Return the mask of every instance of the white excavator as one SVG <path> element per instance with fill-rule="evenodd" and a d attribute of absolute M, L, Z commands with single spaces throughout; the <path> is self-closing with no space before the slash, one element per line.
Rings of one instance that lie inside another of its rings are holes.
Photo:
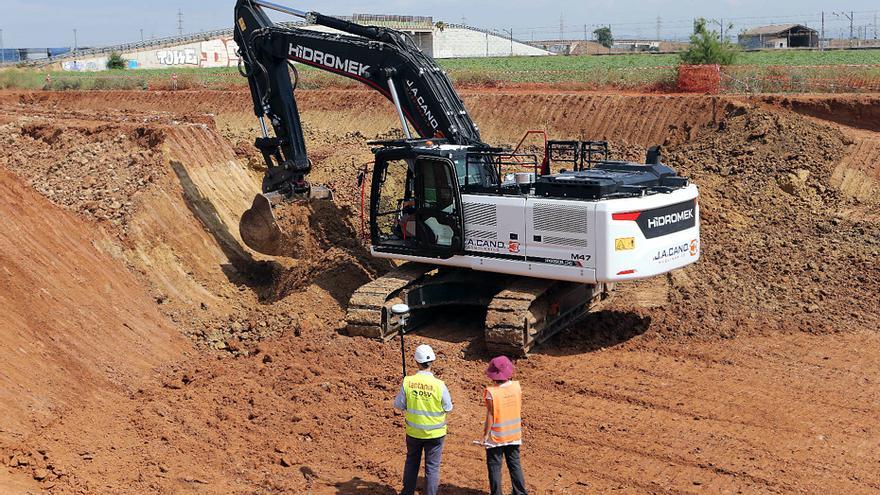
<path fill-rule="evenodd" d="M 326 188 L 311 185 L 306 178 L 311 169 L 294 94 L 293 61 L 354 79 L 383 94 L 396 110 L 405 139 L 372 142 L 374 155 L 369 200 L 370 251 L 373 256 L 403 261 L 397 268 L 354 291 L 346 314 L 349 333 L 387 340 L 399 332 L 391 307 L 402 302 L 410 306 L 410 327 L 426 322 L 440 308 L 461 304 L 486 308 L 485 339 L 489 351 L 520 356 L 602 303 L 615 283 L 657 276 L 696 262 L 700 255 L 698 187 L 662 163 L 658 146 L 647 150 L 645 164 L 611 160 L 607 143 L 596 141 L 564 141 L 544 139 L 540 153 L 500 148 L 486 144 L 444 71 L 404 33 L 384 27 L 367 26 L 313 12 L 305 12 L 261 0 L 237 0 L 234 37 L 241 54 L 240 72 L 247 78 L 262 133 L 255 144 L 265 158 L 267 168 L 262 187 L 240 224 L 243 241 L 255 251 L 273 255 L 286 254 L 281 240 L 297 233 L 281 231 L 273 212 L 291 201 L 331 196 Z M 319 31 L 291 24 L 274 25 L 264 8 L 290 14 L 327 29 Z"/>

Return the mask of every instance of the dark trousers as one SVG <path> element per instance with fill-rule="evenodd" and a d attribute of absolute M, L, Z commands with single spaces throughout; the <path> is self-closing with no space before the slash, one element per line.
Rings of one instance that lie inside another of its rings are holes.
<path fill-rule="evenodd" d="M 445 437 L 424 440 L 411 437 L 406 435 L 407 455 L 404 469 L 403 488 L 401 495 L 414 495 L 419 472 L 423 449 L 425 456 L 425 495 L 437 495 L 440 478 L 440 466 Z"/>
<path fill-rule="evenodd" d="M 490 489 L 490 495 L 503 495 L 502 490 L 502 475 L 501 471 L 502 459 L 506 457 L 506 461 L 512 484 L 512 491 L 513 495 L 528 495 L 525 485 L 524 476 L 521 465 L 520 458 L 520 445 L 509 445 L 486 449 Z"/>

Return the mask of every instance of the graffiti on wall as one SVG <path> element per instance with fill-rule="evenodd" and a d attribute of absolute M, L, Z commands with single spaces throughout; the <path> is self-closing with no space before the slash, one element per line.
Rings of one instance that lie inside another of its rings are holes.
<path fill-rule="evenodd" d="M 204 67 L 228 67 L 237 65 L 239 58 L 237 54 L 237 46 L 232 38 L 221 38 L 201 43 L 201 54 L 199 66 Z"/>
<path fill-rule="evenodd" d="M 97 71 L 106 70 L 107 57 L 101 58 L 73 61 L 66 61 L 62 62 L 62 69 L 66 71 Z"/>
<path fill-rule="evenodd" d="M 162 66 L 168 66 L 191 65 L 205 68 L 226 67 L 237 65 L 239 57 L 236 53 L 237 47 L 232 38 L 220 38 L 199 43 L 196 47 L 181 47 L 156 51 L 156 62 Z"/>
<path fill-rule="evenodd" d="M 199 65 L 199 58 L 195 49 L 193 48 L 186 48 L 184 49 L 178 49 L 160 50 L 156 52 L 156 56 L 157 62 L 161 65 L 175 66 L 182 65 Z"/>
<path fill-rule="evenodd" d="M 128 67 L 132 69 L 136 68 L 149 69 L 186 66 L 207 68 L 228 67 L 233 67 L 238 64 L 237 45 L 230 36 L 197 43 L 193 43 L 162 49 L 122 53 L 123 58 L 128 59 Z M 105 70 L 106 57 L 96 57 L 96 58 L 62 62 L 62 69 L 68 71 L 92 71 Z"/>

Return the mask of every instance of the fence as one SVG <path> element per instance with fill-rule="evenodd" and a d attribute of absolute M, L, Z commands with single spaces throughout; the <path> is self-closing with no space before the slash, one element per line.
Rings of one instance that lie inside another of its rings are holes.
<path fill-rule="evenodd" d="M 717 93 L 720 91 L 721 75 L 720 66 L 716 64 L 711 65 L 680 65 L 678 68 L 677 89 L 684 92 L 711 93 Z"/>
<path fill-rule="evenodd" d="M 739 94 L 758 93 L 841 93 L 880 92 L 880 65 L 776 66 L 741 65 L 735 66 L 665 66 L 630 68 L 600 68 L 557 70 L 540 70 L 539 66 L 533 69 L 505 70 L 470 68 L 450 70 L 449 75 L 458 87 L 504 87 L 541 86 L 565 90 L 592 90 L 611 89 L 658 92 L 682 92 Z M 217 70 L 187 70 L 183 71 L 155 70 L 126 71 L 122 74 L 51 72 L 47 79 L 46 73 L 24 70 L 0 71 L 0 88 L 45 89 L 57 90 L 80 89 L 233 89 L 246 87 L 247 81 L 233 68 Z M 299 89 L 312 89 L 328 87 L 361 88 L 360 84 L 344 77 L 318 70 L 303 68 L 299 71 Z M 172 78 L 177 74 L 177 84 L 172 86 Z"/>
<path fill-rule="evenodd" d="M 835 65 L 813 66 L 756 66 L 743 65 L 723 67 L 721 71 L 720 91 L 727 93 L 851 93 L 880 91 L 880 65 Z"/>

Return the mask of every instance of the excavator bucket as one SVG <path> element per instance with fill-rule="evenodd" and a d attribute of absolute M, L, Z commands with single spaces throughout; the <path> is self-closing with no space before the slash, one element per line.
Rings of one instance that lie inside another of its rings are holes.
<path fill-rule="evenodd" d="M 240 220 L 240 233 L 243 241 L 250 248 L 260 253 L 274 256 L 282 255 L 282 241 L 283 233 L 277 222 L 273 212 L 271 199 L 263 194 L 256 194 L 251 207 L 245 211 Z"/>
<path fill-rule="evenodd" d="M 332 200 L 332 193 L 330 189 L 324 186 L 312 185 L 307 195 L 297 196 L 289 200 L 277 193 L 257 194 L 254 199 L 251 207 L 242 214 L 239 226 L 242 239 L 247 246 L 257 252 L 273 256 L 293 256 L 297 251 L 297 239 L 304 233 L 300 232 L 285 232 L 279 223 L 273 208 L 296 208 L 295 204 L 303 201 L 322 200 Z"/>

